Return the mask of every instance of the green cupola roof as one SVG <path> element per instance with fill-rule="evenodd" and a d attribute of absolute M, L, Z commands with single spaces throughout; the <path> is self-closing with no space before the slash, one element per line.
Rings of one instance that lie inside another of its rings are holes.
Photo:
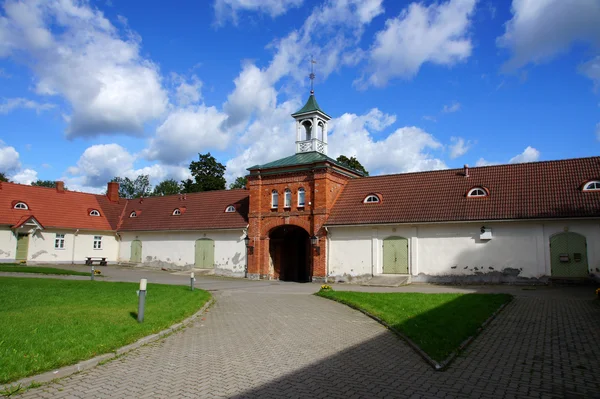
<path fill-rule="evenodd" d="M 317 102 L 315 97 L 314 92 L 311 91 L 309 98 L 304 106 L 299 110 L 290 116 L 294 117 L 305 114 L 315 112 L 319 112 L 329 117 L 329 115 L 324 112 L 319 106 Z"/>

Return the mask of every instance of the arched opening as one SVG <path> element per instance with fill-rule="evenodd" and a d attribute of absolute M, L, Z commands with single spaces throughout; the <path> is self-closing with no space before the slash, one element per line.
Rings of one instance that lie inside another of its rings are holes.
<path fill-rule="evenodd" d="M 303 228 L 292 225 L 280 226 L 272 230 L 269 235 L 269 249 L 270 259 L 272 263 L 274 278 L 284 281 L 309 282 L 312 280 L 312 267 L 310 255 L 310 238 L 308 233 Z"/>
<path fill-rule="evenodd" d="M 305 120 L 307 121 L 302 122 L 302 125 L 305 129 L 306 136 L 306 140 L 311 140 L 312 138 L 312 124 L 309 120 Z"/>
<path fill-rule="evenodd" d="M 324 141 L 324 123 L 321 121 L 318 122 L 317 136 L 316 138 L 322 141 Z"/>

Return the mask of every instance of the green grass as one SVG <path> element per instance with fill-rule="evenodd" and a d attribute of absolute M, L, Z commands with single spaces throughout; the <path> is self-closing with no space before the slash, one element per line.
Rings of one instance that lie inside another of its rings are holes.
<path fill-rule="evenodd" d="M 429 355 L 433 359 L 439 362 L 444 360 L 468 338 L 476 333 L 479 327 L 502 305 L 510 301 L 511 296 L 504 294 L 432 294 L 410 293 L 372 293 L 354 292 L 320 291 L 318 295 L 327 298 L 361 309 L 379 318 L 408 337 Z"/>
<path fill-rule="evenodd" d="M 138 299 L 136 292 L 140 285 L 136 283 L 118 283 L 112 282 L 0 277 L 0 383 L 5 383 L 70 364 L 104 353 L 111 352 L 140 338 L 162 330 L 194 313 L 209 300 L 211 294 L 202 290 L 189 291 L 189 287 L 149 284 L 144 323 L 139 324 L 136 319 Z"/>
<path fill-rule="evenodd" d="M 75 271 L 76 270 L 63 269 L 47 267 L 40 267 L 28 266 L 12 264 L 0 264 L 0 272 L 28 273 L 46 274 L 55 275 L 67 275 L 86 276 L 90 276 L 90 273 Z"/>

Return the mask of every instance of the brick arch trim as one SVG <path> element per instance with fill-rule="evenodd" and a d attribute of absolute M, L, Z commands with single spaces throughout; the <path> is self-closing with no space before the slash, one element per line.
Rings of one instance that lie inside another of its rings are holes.
<path fill-rule="evenodd" d="M 278 227 L 286 225 L 290 225 L 302 228 L 311 236 L 311 226 L 310 222 L 300 219 L 291 219 L 287 224 L 283 218 L 276 218 L 278 219 L 273 219 L 263 224 L 261 233 L 261 237 L 269 237 L 272 230 Z"/>

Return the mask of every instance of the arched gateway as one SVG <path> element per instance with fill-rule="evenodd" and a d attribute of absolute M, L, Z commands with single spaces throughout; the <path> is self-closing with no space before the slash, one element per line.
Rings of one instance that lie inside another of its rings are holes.
<path fill-rule="evenodd" d="M 312 281 L 312 267 L 310 253 L 311 246 L 308 232 L 301 228 L 293 225 L 285 225 L 274 228 L 269 235 L 269 248 L 270 262 L 273 268 L 273 278 L 284 281 L 307 282 Z"/>

